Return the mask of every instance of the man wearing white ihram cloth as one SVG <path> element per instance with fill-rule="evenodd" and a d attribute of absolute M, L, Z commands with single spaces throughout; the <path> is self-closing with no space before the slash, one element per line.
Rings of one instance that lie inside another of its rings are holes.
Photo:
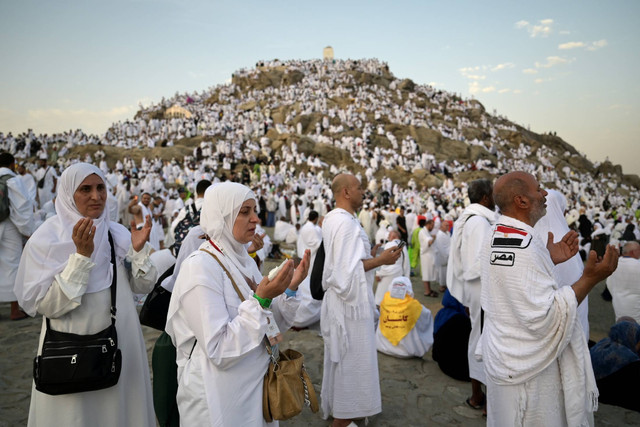
<path fill-rule="evenodd" d="M 533 176 L 524 172 L 512 172 L 499 178 L 494 185 L 494 198 L 502 214 L 498 219 L 491 236 L 485 242 L 481 257 L 482 273 L 481 303 L 484 311 L 484 329 L 475 355 L 482 357 L 486 373 L 488 426 L 593 426 L 593 411 L 597 410 L 598 394 L 586 341 L 577 317 L 577 307 L 596 284 L 610 275 L 617 267 L 618 254 L 613 246 L 608 246 L 602 261 L 598 262 L 595 251 L 590 252 L 583 274 L 573 285 L 560 287 L 554 278 L 554 266 L 572 258 L 578 251 L 578 233 L 571 231 L 555 244 L 550 232 L 546 248 L 533 227 L 546 213 L 546 191 L 541 188 Z"/>
<path fill-rule="evenodd" d="M 372 258 L 370 241 L 354 213 L 362 206 L 363 187 L 355 176 L 348 174 L 340 174 L 333 180 L 332 189 L 336 202 L 336 208 L 327 214 L 323 223 L 322 232 L 326 255 L 323 273 L 323 288 L 326 292 L 323 299 L 321 314 L 321 328 L 324 341 L 324 364 L 321 403 L 324 419 L 333 416 L 333 427 L 349 426 L 354 419 L 370 416 L 382 412 L 374 324 L 374 298 L 372 289 L 375 267 L 392 264 L 400 257 L 401 251 L 396 246 L 385 250 L 377 257 Z"/>
<path fill-rule="evenodd" d="M 475 350 L 481 335 L 482 318 L 481 295 L 481 264 L 480 255 L 485 239 L 491 234 L 491 226 L 495 220 L 493 189 L 491 182 L 485 179 L 473 180 L 469 185 L 468 193 L 471 204 L 466 207 L 454 225 L 447 270 L 447 285 L 452 296 L 468 308 L 471 324 L 467 356 L 471 381 L 472 395 L 465 403 L 476 409 L 482 409 L 485 405 L 485 398 L 481 384 L 485 384 L 485 371 L 482 364 L 474 356 Z"/>

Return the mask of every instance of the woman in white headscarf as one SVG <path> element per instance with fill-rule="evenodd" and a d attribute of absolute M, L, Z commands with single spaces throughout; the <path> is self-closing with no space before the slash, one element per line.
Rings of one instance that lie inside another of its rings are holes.
<path fill-rule="evenodd" d="M 57 215 L 50 218 L 31 236 L 22 255 L 14 290 L 23 309 L 31 316 L 44 315 L 38 350 L 39 355 L 46 329 L 45 317 L 50 319 L 50 326 L 53 330 L 84 335 L 97 333 L 110 325 L 111 286 L 113 273 L 108 232 L 113 236 L 117 267 L 116 297 L 118 345 L 122 353 L 122 368 L 118 383 L 112 387 L 95 391 L 51 396 L 32 389 L 28 426 L 85 426 L 95 424 L 107 426 L 155 426 L 155 422 L 146 349 L 133 299 L 132 293 L 148 293 L 153 287 L 158 272 L 149 259 L 150 246 L 146 244 L 151 226 L 149 218 L 143 229 L 131 233 L 122 225 L 109 221 L 106 182 L 101 169 L 89 164 L 79 163 L 68 167 L 60 176 L 56 206 Z M 131 262 L 131 274 L 124 266 L 125 257 Z"/>
<path fill-rule="evenodd" d="M 254 260 L 247 251 L 247 244 L 252 241 L 259 219 L 256 213 L 256 199 L 254 193 L 242 184 L 226 182 L 209 188 L 205 194 L 200 225 L 209 238 L 183 262 L 174 287 L 168 313 L 166 329 L 177 349 L 178 381 L 177 399 L 181 426 L 265 426 L 262 408 L 263 380 L 269 361 L 265 336 L 274 320 L 281 332 L 286 331 L 294 321 L 299 302 L 295 295 L 299 284 L 307 276 L 309 264 L 309 250 L 298 267 L 294 272 L 293 261 L 286 261 L 276 276 L 271 280 L 261 275 Z M 232 279 L 243 297 L 243 302 L 234 288 Z"/>
<path fill-rule="evenodd" d="M 567 202 L 565 197 L 561 192 L 552 189 L 548 189 L 546 199 L 546 214 L 535 224 L 534 229 L 536 230 L 546 246 L 549 232 L 553 233 L 553 241 L 558 243 L 570 230 L 565 215 L 567 207 Z M 573 285 L 580 277 L 584 269 L 584 264 L 577 252 L 573 257 L 566 261 L 555 266 L 554 271 L 554 277 L 560 287 Z M 589 336 L 588 309 L 588 295 L 578 307 L 577 311 L 579 320 L 585 334 L 585 338 L 588 342 Z"/>

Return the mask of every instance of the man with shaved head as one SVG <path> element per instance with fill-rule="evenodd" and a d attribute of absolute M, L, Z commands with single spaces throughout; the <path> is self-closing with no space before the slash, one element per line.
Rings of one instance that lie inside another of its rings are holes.
<path fill-rule="evenodd" d="M 326 215 L 322 229 L 322 236 L 326 254 L 322 277 L 325 294 L 322 302 L 321 317 L 321 328 L 324 341 L 324 365 L 321 398 L 324 419 L 333 416 L 333 426 L 347 426 L 355 419 L 371 416 L 382 411 L 376 348 L 374 312 L 375 308 L 373 290 L 374 270 L 377 266 L 394 264 L 403 251 L 395 245 L 386 249 L 376 257 L 368 238 L 356 215 L 362 204 L 364 190 L 359 180 L 351 174 L 340 174 L 333 179 L 332 190 L 336 204 L 334 209 Z"/>
<path fill-rule="evenodd" d="M 613 306 L 616 320 L 625 316 L 632 317 L 636 322 L 640 323 L 640 244 L 636 241 L 629 241 L 622 247 L 622 257 L 619 262 L 618 269 L 607 279 L 607 287 L 611 293 Z"/>
<path fill-rule="evenodd" d="M 579 426 L 593 424 L 593 412 L 597 407 L 598 394 L 586 342 L 577 317 L 577 306 L 595 285 L 609 276 L 617 268 L 618 254 L 614 247 L 609 246 L 600 261 L 594 251 L 590 253 L 582 275 L 573 285 L 560 287 L 554 278 L 554 266 L 571 258 L 578 250 L 578 234 L 572 230 L 554 244 L 553 234 L 549 232 L 546 247 L 533 227 L 546 213 L 546 192 L 531 174 L 523 172 L 512 172 L 499 178 L 494 184 L 494 199 L 501 213 L 489 239 L 485 242 L 482 260 L 482 280 L 481 303 L 484 313 L 483 333 L 476 354 L 482 357 L 486 373 L 488 426 L 520 425 Z"/>

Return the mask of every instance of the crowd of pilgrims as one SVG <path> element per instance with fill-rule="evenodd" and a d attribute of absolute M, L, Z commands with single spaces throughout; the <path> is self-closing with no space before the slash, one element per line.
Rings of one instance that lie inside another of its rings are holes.
<path fill-rule="evenodd" d="M 387 65 L 376 60 L 354 61 L 281 61 L 261 62 L 253 69 L 241 69 L 233 75 L 239 80 L 257 79 L 262 71 L 284 66 L 288 72 L 299 71 L 305 76 L 298 82 L 287 87 L 243 90 L 236 84 L 221 85 L 203 92 L 175 96 L 143 109 L 136 119 L 115 123 L 103 136 L 89 135 L 79 130 L 49 135 L 37 135 L 31 130 L 19 135 L 0 133 L 0 151 L 9 151 L 17 159 L 19 175 L 32 202 L 37 226 L 56 214 L 55 199 L 59 175 L 71 165 L 81 162 L 94 164 L 103 172 L 108 189 L 109 219 L 127 226 L 133 218 L 129 207 L 146 193 L 152 196 L 146 206 L 154 218 L 149 242 L 156 252 L 173 245 L 175 228 L 195 199 L 196 185 L 202 181 L 237 181 L 252 189 L 257 198 L 257 211 L 263 226 L 274 227 L 272 239 L 266 238 L 262 258 L 281 255 L 278 250 L 297 245 L 300 230 L 313 210 L 322 218 L 333 208 L 332 178 L 339 173 L 348 171 L 345 165 L 327 164 L 318 156 L 304 154 L 293 139 L 274 150 L 267 132 L 271 129 L 343 150 L 365 171 L 354 175 L 366 185 L 365 202 L 358 217 L 371 242 L 384 244 L 394 235 L 411 245 L 420 219 L 433 220 L 431 233 L 436 236 L 443 222 L 453 223 L 469 203 L 466 183 L 456 181 L 457 173 L 479 169 L 497 175 L 516 169 L 531 173 L 543 184 L 558 189 L 567 199 L 566 223 L 580 232 L 583 255 L 591 248 L 604 251 L 605 245 L 639 239 L 640 198 L 637 190 L 617 183 L 612 177 L 577 172 L 569 168 L 555 169 L 549 159 L 560 154 L 544 146 L 535 150 L 535 161 L 531 161 L 532 147 L 522 144 L 515 150 L 501 136 L 502 130 L 516 130 L 507 120 L 483 114 L 478 122 L 466 118 L 477 104 L 428 86 L 416 85 L 413 92 L 401 93 L 402 81 L 392 78 L 388 87 L 374 84 L 356 84 L 352 70 L 379 76 L 389 76 Z M 424 152 L 410 135 L 400 140 L 381 123 L 430 128 L 446 138 L 480 146 L 497 157 L 497 164 L 481 159 L 473 162 L 437 161 L 434 153 Z M 204 137 L 191 155 L 180 159 L 143 158 L 138 162 L 127 155 L 109 167 L 103 147 L 112 146 L 130 149 L 173 145 L 182 138 Z M 444 178 L 440 187 L 428 187 L 412 177 L 404 187 L 383 173 L 398 167 L 409 173 L 425 170 Z M 182 105 L 192 116 L 160 119 L 158 113 L 174 105 Z M 71 156 L 70 148 L 84 145 L 100 145 L 93 155 Z M 306 129 L 300 117 L 319 113 L 321 119 Z M 483 140 L 465 138 L 468 127 L 483 130 Z M 285 105 L 283 123 L 274 123 L 271 112 Z M 386 138 L 389 148 L 371 144 L 372 135 Z M 352 98 L 344 109 L 331 99 Z M 620 185 L 625 189 L 626 198 L 613 191 Z M 241 107 L 252 102 L 257 106 L 248 112 Z"/>
<path fill-rule="evenodd" d="M 454 185 L 455 174 L 470 170 L 485 170 L 495 175 L 514 170 L 530 171 L 544 184 L 560 189 L 567 197 L 572 219 L 584 212 L 591 222 L 598 216 L 605 232 L 615 234 L 614 221 L 622 216 L 634 215 L 637 205 L 637 191 L 629 188 L 630 196 L 626 198 L 612 194 L 618 184 L 608 176 L 599 176 L 573 171 L 567 166 L 558 171 L 549 160 L 556 156 L 571 157 L 579 154 L 558 153 L 544 146 L 535 150 L 536 161 L 531 161 L 532 147 L 523 143 L 517 148 L 507 144 L 502 131 L 514 131 L 515 126 L 502 118 L 483 113 L 478 120 L 470 120 L 470 113 L 479 108 L 476 103 L 426 85 L 415 85 L 412 92 L 400 91 L 403 81 L 390 77 L 387 65 L 375 59 L 355 60 L 261 61 L 255 68 L 238 70 L 233 77 L 250 81 L 268 70 L 285 68 L 285 73 L 301 72 L 304 78 L 290 86 L 243 89 L 234 83 L 216 86 L 200 93 L 178 94 L 141 110 L 136 119 L 114 123 L 103 136 L 88 135 L 80 130 L 48 135 L 36 135 L 32 130 L 18 135 L 0 133 L 0 150 L 11 152 L 19 162 L 32 157 L 49 157 L 58 174 L 73 161 L 95 162 L 109 177 L 109 183 L 123 200 L 122 192 L 146 191 L 164 198 L 164 216 L 171 217 L 176 193 L 170 190 L 180 185 L 192 190 L 199 179 L 216 177 L 241 180 L 257 188 L 263 198 L 301 199 L 303 209 L 319 198 L 328 203 L 327 182 L 342 169 L 336 164 L 327 165 L 321 158 L 299 151 L 294 137 L 277 151 L 271 148 L 271 139 L 266 136 L 269 129 L 275 129 L 278 133 L 310 138 L 317 144 L 325 144 L 348 151 L 350 158 L 361 167 L 371 193 L 385 192 L 389 199 L 372 201 L 380 207 L 401 204 L 415 212 L 423 210 L 456 216 L 455 205 L 464 199 L 461 188 Z M 80 145 L 96 145 L 130 148 L 172 146 L 178 139 L 202 136 L 203 140 L 190 157 L 168 161 L 142 158 L 140 165 L 125 157 L 109 170 L 102 151 L 78 160 L 67 154 L 70 148 Z M 410 135 L 400 140 L 383 124 L 414 126 L 434 130 L 443 137 L 482 147 L 497 158 L 497 164 L 481 158 L 471 162 L 437 161 L 434 153 L 425 152 Z M 399 167 L 410 174 L 421 169 L 432 173 L 443 172 L 448 177 L 440 188 L 427 188 L 412 179 L 404 189 L 386 177 L 377 180 L 382 171 Z M 388 88 L 380 84 L 357 84 L 354 71 L 389 79 Z M 190 117 L 159 118 L 159 113 L 174 105 L 180 105 L 191 113 Z M 299 118 L 314 114 L 321 116 L 314 126 L 305 126 Z M 274 123 L 272 112 L 283 106 L 286 114 L 282 123 Z M 26 169 L 38 179 L 44 171 L 27 162 Z M 234 166 L 242 163 L 248 166 L 241 177 L 234 177 Z M 386 140 L 389 144 L 370 144 L 374 134 Z M 246 112 L 243 106 L 253 102 L 256 107 Z M 342 107 L 334 99 L 351 99 Z M 482 139 L 465 137 L 478 134 L 481 130 Z M 309 172 L 297 172 L 303 165 Z M 284 212 L 281 208 L 275 218 L 280 218 Z"/>

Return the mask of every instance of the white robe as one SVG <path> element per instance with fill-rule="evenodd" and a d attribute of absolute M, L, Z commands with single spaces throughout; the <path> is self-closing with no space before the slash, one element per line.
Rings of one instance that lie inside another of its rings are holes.
<path fill-rule="evenodd" d="M 310 277 L 308 276 L 299 286 L 298 291 L 300 298 L 300 306 L 297 312 L 293 326 L 300 328 L 309 326 L 319 321 L 322 301 L 313 299 L 310 289 Z M 306 249 L 310 249 L 311 253 L 309 272 L 313 271 L 313 266 L 318 248 L 322 242 L 322 232 L 321 228 L 311 222 L 307 222 L 300 230 L 299 236 L 297 242 L 297 251 L 298 257 L 302 258 Z"/>
<path fill-rule="evenodd" d="M 52 191 L 54 187 L 54 178 L 57 178 L 55 170 L 50 165 L 46 168 L 40 168 L 36 173 L 36 178 L 38 181 L 44 177 L 44 184 L 43 188 L 38 188 L 38 192 L 39 204 L 41 208 L 46 202 L 52 200 L 55 196 L 55 192 Z"/>
<path fill-rule="evenodd" d="M 370 240 L 374 238 L 372 216 L 370 211 L 366 209 L 362 209 L 358 216 L 360 222 Z"/>
<path fill-rule="evenodd" d="M 394 278 L 401 276 L 410 277 L 410 262 L 406 245 L 402 250 L 402 254 L 394 264 L 390 265 L 382 265 L 376 274 L 380 279 L 377 284 L 374 300 L 376 305 L 379 306 L 383 299 L 386 292 L 389 291 L 389 287 Z M 396 247 L 400 242 L 400 240 L 394 240 L 384 244 L 384 250 L 392 247 Z"/>
<path fill-rule="evenodd" d="M 23 236 L 29 236 L 34 232 L 35 228 L 33 213 L 33 205 L 23 184 L 22 180 L 7 168 L 0 168 L 0 176 L 8 174 L 15 176 L 7 180 L 8 193 L 10 213 L 9 217 L 0 223 L 0 277 L 0 301 L 5 302 L 17 301 L 13 290 L 16 276 L 23 248 Z"/>
<path fill-rule="evenodd" d="M 563 425 L 578 426 L 589 425 L 590 413 L 597 409 L 597 390 L 589 353 L 577 315 L 577 299 L 571 287 L 559 287 L 553 276 L 554 266 L 544 245 L 532 227 L 511 217 L 501 216 L 493 234 L 485 242 L 482 252 L 482 306 L 485 312 L 483 334 L 475 354 L 482 357 L 486 373 L 488 404 L 488 425 L 543 425 Z"/>
<path fill-rule="evenodd" d="M 298 288 L 297 295 L 301 301 L 292 326 L 299 328 L 302 328 L 310 326 L 318 322 L 321 316 L 321 309 L 322 301 L 314 299 L 311 294 L 310 287 L 310 274 L 306 279 L 301 282 Z"/>
<path fill-rule="evenodd" d="M 133 299 L 132 292 L 140 293 L 149 292 L 153 287 L 157 275 L 156 270 L 149 260 L 149 246 L 145 245 L 144 249 L 137 253 L 130 249 L 134 279 L 130 282 L 127 271 L 121 263 L 118 267 L 116 301 L 117 312 L 116 325 L 118 336 L 118 345 L 122 352 L 122 368 L 118 383 L 110 388 L 88 392 L 54 396 L 39 392 L 32 386 L 28 425 L 32 427 L 39 426 L 84 426 L 95 425 L 119 427 L 124 426 L 156 426 L 146 347 Z M 110 324 L 109 308 L 111 295 L 109 288 L 93 293 L 83 293 L 82 282 L 88 278 L 88 272 L 93 264 L 88 258 L 73 254 L 64 270 L 56 278 L 43 299 L 37 303 L 37 312 L 50 317 L 51 329 L 79 334 L 91 334 L 101 331 Z M 39 355 L 46 330 L 46 322 L 44 316 L 38 347 Z"/>
<path fill-rule="evenodd" d="M 485 384 L 485 371 L 482 363 L 473 356 L 481 335 L 481 257 L 484 241 L 491 234 L 491 222 L 495 220 L 495 213 L 480 204 L 470 204 L 454 224 L 454 233 L 452 237 L 447 273 L 447 285 L 452 295 L 465 306 L 469 308 L 470 317 L 472 328 L 469 338 L 468 353 L 469 376 Z"/>
<path fill-rule="evenodd" d="M 376 330 L 376 340 L 377 350 L 385 354 L 396 357 L 403 358 L 417 357 L 421 358 L 430 350 L 433 343 L 433 331 L 434 323 L 433 318 L 429 309 L 423 307 L 417 322 L 408 334 L 395 346 L 382 334 L 379 325 Z"/>
<path fill-rule="evenodd" d="M 436 241 L 433 243 L 436 251 L 436 263 L 437 279 L 441 287 L 442 286 L 446 286 L 447 265 L 451 243 L 451 237 L 448 232 L 443 232 L 442 230 L 438 230 Z"/>
<path fill-rule="evenodd" d="M 340 208 L 336 208 L 327 215 L 323 223 L 322 232 L 326 255 L 323 273 L 323 287 L 326 292 L 323 299 L 321 317 L 321 328 L 324 341 L 324 364 L 321 403 L 324 419 L 330 416 L 343 419 L 351 419 L 370 416 L 382 411 L 374 325 L 374 300 L 372 288 L 374 276 L 373 269 L 365 273 L 362 260 L 371 258 L 371 247 L 368 237 L 355 216 Z"/>
<path fill-rule="evenodd" d="M 231 273 L 246 301 L 241 302 L 230 280 L 216 260 L 209 254 L 202 251 L 195 251 L 183 262 L 173 290 L 167 321 L 166 330 L 177 349 L 178 381 L 177 403 L 181 417 L 181 426 L 252 426 L 275 425 L 265 423 L 262 411 L 263 379 L 268 367 L 269 359 L 265 344 L 265 334 L 267 330 L 267 313 L 252 296 L 251 290 L 239 271 L 208 243 L 204 242 L 201 247 L 215 253 Z M 281 332 L 287 331 L 298 307 L 298 299 L 282 295 L 273 300 L 271 307 L 276 322 Z"/>
<path fill-rule="evenodd" d="M 566 198 L 559 191 L 550 189 L 547 196 L 547 214 L 537 222 L 534 227 L 543 245 L 546 246 L 548 238 L 548 232 L 551 231 L 554 235 L 554 243 L 560 241 L 569 230 L 564 214 L 567 205 Z M 584 269 L 584 263 L 577 252 L 570 260 L 555 266 L 553 273 L 555 279 L 559 286 L 571 286 L 580 278 Z M 587 342 L 589 338 L 588 308 L 589 304 L 588 295 L 578 307 L 578 317 L 584 332 Z"/>
<path fill-rule="evenodd" d="M 34 208 L 37 208 L 37 204 L 36 200 L 37 196 L 37 184 L 35 178 L 30 173 L 26 173 L 23 175 L 19 175 L 19 176 L 23 183 L 24 187 L 27 191 L 29 197 L 34 205 Z"/>
<path fill-rule="evenodd" d="M 436 256 L 433 244 L 430 244 L 434 238 L 426 227 L 423 227 L 418 234 L 420 245 L 420 260 L 422 280 L 429 282 L 437 280 L 436 269 Z"/>
<path fill-rule="evenodd" d="M 615 315 L 615 320 L 623 316 L 628 316 L 633 318 L 640 323 L 640 288 L 639 284 L 640 272 L 640 260 L 629 257 L 620 257 L 617 269 L 607 280 L 607 286 L 612 296 L 612 302 Z"/>

